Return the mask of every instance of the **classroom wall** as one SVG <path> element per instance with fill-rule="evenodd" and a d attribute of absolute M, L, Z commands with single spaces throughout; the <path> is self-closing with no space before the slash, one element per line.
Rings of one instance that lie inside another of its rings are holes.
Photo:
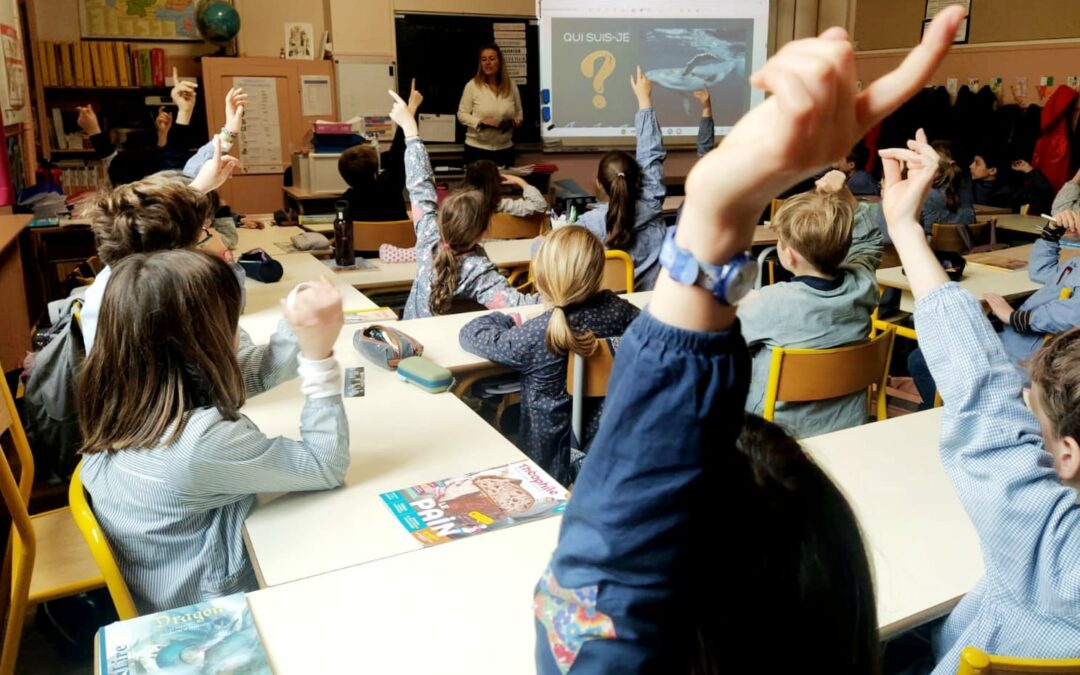
<path fill-rule="evenodd" d="M 238 48 L 241 56 L 278 57 L 285 43 L 284 24 L 290 22 L 311 23 L 316 45 L 321 40 L 326 27 L 325 13 L 323 3 L 318 0 L 232 0 L 241 17 L 241 29 L 238 39 Z"/>
<path fill-rule="evenodd" d="M 1066 84 L 1067 76 L 1080 75 L 1080 39 L 1067 42 L 985 46 L 958 46 L 949 53 L 929 82 L 934 85 L 946 85 L 949 78 L 956 78 L 959 86 L 968 84 L 969 78 L 978 78 L 981 84 L 990 84 L 992 78 L 1000 77 L 1004 80 L 1000 99 L 1002 103 L 1045 103 L 1038 90 L 1039 77 L 1052 76 L 1056 86 Z M 859 77 L 866 84 L 897 66 L 908 51 L 903 49 L 879 52 L 862 52 L 855 54 Z M 1027 79 L 1026 96 L 1018 98 L 1014 86 L 1021 77 Z"/>
<path fill-rule="evenodd" d="M 982 44 L 998 42 L 1063 39 L 1080 37 L 1080 3 L 1075 0 L 971 0 L 969 44 Z M 925 11 L 925 2 L 918 0 L 851 0 L 855 3 L 854 35 L 858 51 L 911 47 L 919 40 Z"/>

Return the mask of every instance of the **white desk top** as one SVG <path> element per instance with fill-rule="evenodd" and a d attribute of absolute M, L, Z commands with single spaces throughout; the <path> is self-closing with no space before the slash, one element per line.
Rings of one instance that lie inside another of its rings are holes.
<path fill-rule="evenodd" d="M 283 265 L 283 276 L 278 282 L 265 283 L 245 278 L 246 306 L 239 324 L 249 333 L 256 344 L 266 342 L 275 330 L 281 315 L 279 303 L 298 283 L 315 280 L 324 275 L 332 279 L 342 295 L 344 310 L 371 308 L 378 306 L 342 279 L 340 275 L 336 275 L 311 254 L 301 253 L 286 255 L 276 255 L 270 254 Z"/>
<path fill-rule="evenodd" d="M 351 344 L 357 326 L 345 326 L 334 350 L 343 367 L 364 366 L 366 396 L 344 399 L 349 422 L 352 461 L 344 487 L 332 491 L 290 494 L 258 506 L 245 523 L 249 549 L 263 585 L 275 585 L 415 550 L 420 545 L 405 531 L 378 497 L 379 493 L 522 460 L 524 456 L 507 440 L 451 393 L 429 394 L 360 357 Z M 302 403 L 298 381 L 291 381 L 250 400 L 242 410 L 265 434 L 299 437 L 299 416 Z"/>
<path fill-rule="evenodd" d="M 285 255 L 284 251 L 274 244 L 278 242 L 289 242 L 291 237 L 303 233 L 300 227 L 267 225 L 264 229 L 237 228 L 238 242 L 236 249 L 239 254 L 257 248 L 261 248 L 275 258 Z"/>
<path fill-rule="evenodd" d="M 360 290 L 388 287 L 410 287 L 416 275 L 416 263 L 396 263 L 392 264 L 382 263 L 376 258 L 368 261 L 375 265 L 376 269 L 359 270 L 341 273 L 339 276 Z M 518 239 L 516 240 L 492 240 L 483 242 L 483 246 L 488 256 L 496 266 L 503 268 L 512 268 L 528 265 L 531 259 L 530 251 L 533 239 Z"/>
<path fill-rule="evenodd" d="M 1019 270 L 1013 271 L 976 263 L 968 263 L 965 268 L 964 275 L 959 284 L 978 298 L 987 292 L 1000 294 L 1007 299 L 1028 295 L 1039 289 L 1042 285 L 1030 280 L 1027 270 Z M 910 292 L 911 286 L 901 267 L 891 267 L 877 270 L 877 281 L 882 286 L 902 289 L 901 310 L 914 312 L 914 299 Z"/>
<path fill-rule="evenodd" d="M 531 603 L 533 589 L 555 545 L 559 520 L 552 518 L 248 594 L 248 599 L 275 672 L 281 675 L 334 671 L 346 659 L 355 672 L 382 672 L 392 669 L 417 650 L 416 636 L 423 635 L 423 653 L 437 655 L 440 671 L 455 673 L 532 673 L 535 636 Z M 940 409 L 811 439 L 804 443 L 813 456 L 840 484 L 857 511 L 875 567 L 880 625 L 886 637 L 945 613 L 983 574 L 977 538 L 945 475 L 936 451 Z M 359 635 L 369 647 L 353 648 Z"/>
<path fill-rule="evenodd" d="M 959 599 L 983 576 L 984 571 L 978 537 L 943 468 L 938 451 L 941 408 L 803 440 L 803 446 L 844 491 L 858 518 L 874 568 L 879 624 L 884 639 L 948 613 Z"/>
<path fill-rule="evenodd" d="M 449 369 L 456 374 L 492 364 L 488 360 L 465 351 L 460 347 L 459 334 L 462 327 L 476 317 L 489 313 L 489 311 L 476 311 L 395 322 L 395 327 L 418 340 L 424 347 L 424 356 Z M 652 294 L 651 290 L 623 295 L 627 300 L 640 308 L 647 304 Z M 531 317 L 544 311 L 541 306 L 499 309 L 503 313 L 521 313 Z"/>

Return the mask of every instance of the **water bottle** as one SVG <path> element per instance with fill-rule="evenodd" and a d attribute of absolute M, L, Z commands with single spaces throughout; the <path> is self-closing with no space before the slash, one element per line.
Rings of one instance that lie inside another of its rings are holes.
<path fill-rule="evenodd" d="M 349 203 L 344 200 L 338 200 L 335 204 L 337 214 L 334 222 L 335 260 L 338 267 L 351 267 L 355 265 L 356 259 L 353 241 L 353 225 L 346 215 L 349 209 Z"/>

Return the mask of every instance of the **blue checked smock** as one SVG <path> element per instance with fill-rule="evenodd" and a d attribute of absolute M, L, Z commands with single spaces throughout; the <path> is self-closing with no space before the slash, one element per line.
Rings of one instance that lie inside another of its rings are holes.
<path fill-rule="evenodd" d="M 1013 367 L 976 299 L 954 283 L 947 283 L 922 298 L 916 303 L 915 322 L 921 348 L 945 402 L 940 442 L 941 460 L 980 538 L 986 575 L 963 599 L 934 636 L 933 644 L 937 665 L 933 675 L 955 674 L 960 651 L 971 644 L 989 653 L 1025 657 L 1080 657 L 1080 508 L 1075 490 L 1062 485 L 1052 466 L 1052 457 L 1043 447 L 1038 420 L 1022 401 L 1020 373 Z"/>

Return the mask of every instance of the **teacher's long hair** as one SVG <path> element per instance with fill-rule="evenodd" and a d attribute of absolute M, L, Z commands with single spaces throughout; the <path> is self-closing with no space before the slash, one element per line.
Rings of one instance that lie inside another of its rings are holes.
<path fill-rule="evenodd" d="M 483 52 L 490 50 L 495 52 L 498 58 L 499 64 L 499 68 L 496 74 L 497 90 L 499 96 L 510 96 L 512 91 L 512 82 L 506 71 L 505 60 L 500 47 L 494 42 L 483 45 L 478 52 L 478 66 L 476 75 L 473 81 L 478 85 L 483 85 L 486 81 L 480 61 Z"/>

